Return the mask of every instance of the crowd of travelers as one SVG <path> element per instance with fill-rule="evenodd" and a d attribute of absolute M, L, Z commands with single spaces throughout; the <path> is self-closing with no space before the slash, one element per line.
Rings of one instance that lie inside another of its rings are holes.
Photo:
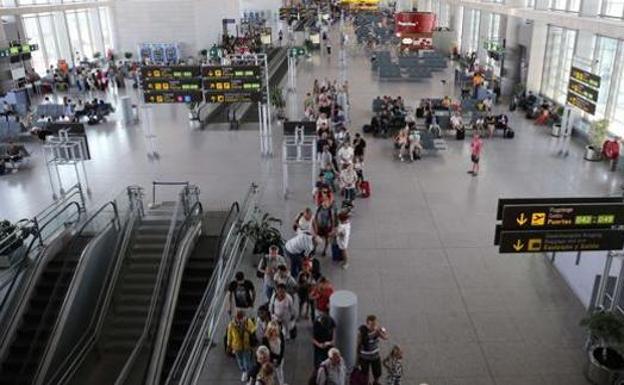
<path fill-rule="evenodd" d="M 227 327 L 225 345 L 228 353 L 233 355 L 241 372 L 241 382 L 251 385 L 285 385 L 284 364 L 288 358 L 285 354 L 285 346 L 299 335 L 298 330 L 308 319 L 312 327 L 313 370 L 308 384 L 325 385 L 369 384 L 370 373 L 374 384 L 380 384 L 383 366 L 387 370 L 387 384 L 400 385 L 403 372 L 401 348 L 394 346 L 390 354 L 382 360 L 379 342 L 389 339 L 388 331 L 380 325 L 375 315 L 369 315 L 358 330 L 357 355 L 357 366 L 351 372 L 336 345 L 336 324 L 330 315 L 330 298 L 334 291 L 334 285 L 321 270 L 321 261 L 330 251 L 332 260 L 346 269 L 349 263 L 347 251 L 351 235 L 351 219 L 354 213 L 354 200 L 358 195 L 367 196 L 368 192 L 362 190 L 364 179 L 363 170 L 366 142 L 357 132 L 353 137 L 347 128 L 347 120 L 341 113 L 348 104 L 348 84 L 315 80 L 312 92 L 308 94 L 305 103 L 308 117 L 316 117 L 317 151 L 316 160 L 320 166 L 319 178 L 313 193 L 313 202 L 316 208 L 304 208 L 294 219 L 292 227 L 295 234 L 282 245 L 271 245 L 258 264 L 257 273 L 262 288 L 257 292 L 254 283 L 239 271 L 228 290 L 228 300 L 231 319 Z M 342 195 L 342 202 L 338 208 L 336 197 Z M 254 315 L 255 303 L 261 303 Z"/>

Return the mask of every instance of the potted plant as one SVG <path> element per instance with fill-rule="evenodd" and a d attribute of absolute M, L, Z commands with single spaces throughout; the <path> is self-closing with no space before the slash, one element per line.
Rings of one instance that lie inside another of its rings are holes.
<path fill-rule="evenodd" d="M 283 95 L 283 91 L 281 87 L 276 87 L 271 90 L 270 95 L 270 99 L 271 103 L 276 109 L 277 118 L 282 121 L 285 117 L 284 109 L 286 105 L 285 99 Z"/>
<path fill-rule="evenodd" d="M 588 380 L 594 384 L 599 385 L 613 384 L 616 378 L 621 375 L 624 369 L 624 358 L 618 349 L 624 341 L 624 322 L 621 317 L 612 312 L 602 311 L 597 311 L 580 321 L 580 325 L 586 328 L 589 334 L 589 339 L 588 360 L 585 374 Z"/>
<path fill-rule="evenodd" d="M 603 120 L 598 120 L 592 123 L 590 130 L 590 144 L 585 147 L 585 154 L 584 159 L 591 161 L 598 161 L 602 160 L 602 146 L 607 137 L 608 132 L 608 128 L 609 122 L 605 119 L 601 119 Z"/>
<path fill-rule="evenodd" d="M 281 226 L 282 220 L 272 216 L 268 213 L 262 213 L 262 211 L 258 210 L 258 214 L 241 226 L 239 232 L 254 242 L 253 254 L 266 254 L 270 246 L 275 245 L 281 248 L 282 242 L 281 232 L 277 226 Z"/>

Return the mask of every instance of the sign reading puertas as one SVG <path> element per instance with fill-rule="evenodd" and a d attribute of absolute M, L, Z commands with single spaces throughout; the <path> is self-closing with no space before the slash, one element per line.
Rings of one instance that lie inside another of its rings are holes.
<path fill-rule="evenodd" d="M 542 252 L 616 250 L 624 248 L 624 200 L 618 197 L 598 198 L 562 198 L 546 199 L 540 198 L 518 199 L 500 199 L 497 216 L 497 220 L 502 220 L 502 224 L 497 225 L 494 244 L 499 246 L 500 253 L 523 253 Z"/>

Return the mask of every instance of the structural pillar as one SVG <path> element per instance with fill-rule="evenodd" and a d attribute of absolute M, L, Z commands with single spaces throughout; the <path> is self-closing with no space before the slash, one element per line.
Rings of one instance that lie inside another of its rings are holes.
<path fill-rule="evenodd" d="M 539 93 L 541 86 L 544 62 L 545 52 L 547 42 L 548 30 L 548 25 L 544 22 L 534 20 L 533 25 L 532 40 L 529 57 L 529 66 L 527 78 L 527 91 L 531 91 L 536 94 Z"/>
<path fill-rule="evenodd" d="M 340 351 L 347 367 L 352 368 L 356 365 L 357 331 L 358 327 L 357 320 L 357 297 L 352 291 L 340 290 L 333 293 L 330 299 L 330 314 L 336 325 L 335 337 L 336 342 L 336 346 Z"/>

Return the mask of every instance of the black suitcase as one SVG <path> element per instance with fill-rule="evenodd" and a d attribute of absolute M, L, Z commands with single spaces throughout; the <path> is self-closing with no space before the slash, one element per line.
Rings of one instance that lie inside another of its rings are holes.
<path fill-rule="evenodd" d="M 416 110 L 416 118 L 423 118 L 424 116 L 424 109 L 422 107 L 418 107 Z"/>
<path fill-rule="evenodd" d="M 371 133 L 372 131 L 372 126 L 367 124 L 363 125 L 362 129 L 363 133 Z"/>
<path fill-rule="evenodd" d="M 515 133 L 512 128 L 508 128 L 505 132 L 505 138 L 509 139 L 513 139 L 515 137 Z"/>
<path fill-rule="evenodd" d="M 456 140 L 464 140 L 465 138 L 465 130 L 456 130 Z"/>

